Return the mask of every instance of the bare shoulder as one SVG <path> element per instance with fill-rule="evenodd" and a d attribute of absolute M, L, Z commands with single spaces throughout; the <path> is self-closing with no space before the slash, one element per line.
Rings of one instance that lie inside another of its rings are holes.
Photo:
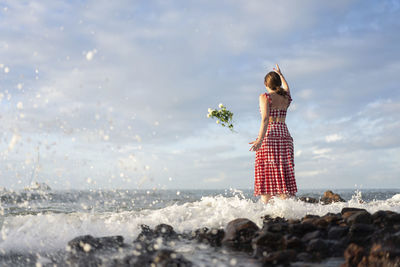
<path fill-rule="evenodd" d="M 267 99 L 267 95 L 264 93 L 262 95 L 261 93 L 259 97 L 260 101 L 262 99 Z"/>

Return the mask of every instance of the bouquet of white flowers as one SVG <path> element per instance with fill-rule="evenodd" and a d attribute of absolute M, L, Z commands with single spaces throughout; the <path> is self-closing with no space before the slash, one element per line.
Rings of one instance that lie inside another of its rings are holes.
<path fill-rule="evenodd" d="M 231 111 L 227 110 L 225 106 L 221 103 L 220 103 L 218 107 L 220 108 L 218 110 L 209 108 L 208 111 L 207 117 L 210 118 L 217 118 L 216 123 L 221 125 L 224 127 L 228 127 L 233 133 L 233 114 Z"/>

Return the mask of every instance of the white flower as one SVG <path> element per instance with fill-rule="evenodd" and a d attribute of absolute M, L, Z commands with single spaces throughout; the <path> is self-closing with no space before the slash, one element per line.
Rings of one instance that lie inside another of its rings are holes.
<path fill-rule="evenodd" d="M 207 116 L 209 119 L 211 115 L 209 114 L 207 114 Z"/>
<path fill-rule="evenodd" d="M 216 123 L 219 124 L 220 122 L 221 121 L 217 120 Z"/>
<path fill-rule="evenodd" d="M 210 108 L 208 108 L 208 112 L 211 113 L 213 110 Z"/>
<path fill-rule="evenodd" d="M 223 108 L 223 104 L 221 102 L 219 105 L 219 108 Z"/>

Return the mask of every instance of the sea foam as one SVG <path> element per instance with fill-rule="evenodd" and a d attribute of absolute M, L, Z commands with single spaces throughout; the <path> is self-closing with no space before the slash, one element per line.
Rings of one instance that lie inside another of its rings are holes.
<path fill-rule="evenodd" d="M 329 212 L 338 213 L 345 207 L 355 207 L 365 209 L 371 213 L 381 210 L 388 210 L 400 212 L 400 193 L 386 200 L 376 200 L 364 203 L 361 198 L 361 193 L 355 194 L 348 202 L 340 202 L 326 205 L 306 203 L 295 199 L 282 200 L 276 198 L 266 205 L 260 201 L 254 202 L 239 193 L 230 197 L 220 195 L 213 197 L 209 196 L 203 197 L 198 201 L 181 204 L 175 204 L 159 209 L 144 209 L 140 211 L 106 212 L 98 213 L 94 212 L 54 213 L 49 213 L 33 215 L 24 215 L 3 217 L 3 222 L 0 239 L 0 250 L 4 252 L 15 251 L 24 251 L 33 252 L 61 250 L 66 248 L 67 242 L 77 236 L 89 234 L 95 236 L 122 235 L 128 243 L 133 241 L 140 232 L 140 225 L 145 224 L 153 227 L 161 223 L 171 224 L 177 232 L 191 231 L 201 227 L 211 227 L 224 228 L 229 221 L 238 218 L 247 218 L 262 226 L 262 217 L 266 215 L 284 217 L 288 219 L 299 219 L 308 214 L 323 215 Z"/>

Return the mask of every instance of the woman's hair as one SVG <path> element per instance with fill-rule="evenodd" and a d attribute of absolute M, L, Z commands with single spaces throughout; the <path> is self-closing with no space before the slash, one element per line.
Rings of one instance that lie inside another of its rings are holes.
<path fill-rule="evenodd" d="M 287 96 L 287 92 L 281 87 L 282 83 L 280 76 L 274 71 L 270 71 L 265 77 L 264 82 L 265 85 L 274 91 L 278 94 L 283 96 Z"/>

